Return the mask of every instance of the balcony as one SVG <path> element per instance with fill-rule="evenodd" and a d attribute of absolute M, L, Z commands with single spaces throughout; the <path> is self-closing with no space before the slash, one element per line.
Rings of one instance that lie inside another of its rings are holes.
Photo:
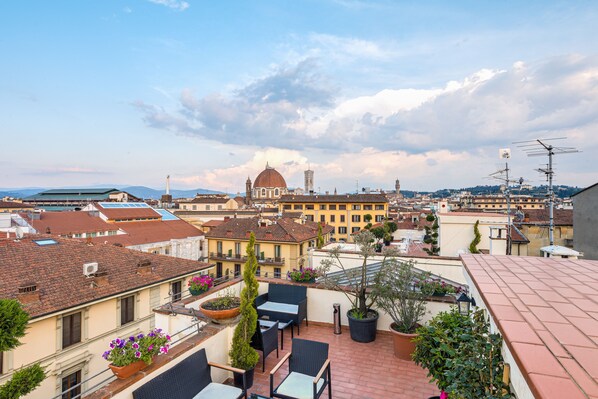
<path fill-rule="evenodd" d="M 228 261 L 232 261 L 245 262 L 247 259 L 246 255 L 228 253 L 212 252 L 210 252 L 209 257 L 210 260 Z"/>
<path fill-rule="evenodd" d="M 425 398 L 439 394 L 437 387 L 429 382 L 425 370 L 410 361 L 405 361 L 394 357 L 392 339 L 389 329 L 390 317 L 382 312 L 378 324 L 378 335 L 374 342 L 365 344 L 352 341 L 349 334 L 346 313 L 349 303 L 343 293 L 324 289 L 308 284 L 308 310 L 309 326 L 301 325 L 300 338 L 329 343 L 329 356 L 331 360 L 333 399 L 392 398 L 398 399 Z M 132 399 L 132 391 L 200 348 L 205 348 L 209 361 L 228 364 L 228 353 L 235 325 L 217 325 L 209 323 L 198 310 L 201 302 L 216 297 L 221 289 L 229 289 L 238 294 L 243 286 L 239 279 L 231 279 L 197 297 L 186 297 L 181 301 L 167 304 L 155 310 L 155 326 L 171 333 L 174 342 L 168 354 L 159 356 L 151 366 L 127 380 L 116 380 L 108 374 L 93 377 L 96 381 L 87 380 L 82 383 L 89 388 L 81 396 L 87 399 L 101 399 L 105 398 Z M 278 359 L 274 352 L 266 358 L 265 372 L 261 372 L 261 367 L 256 367 L 254 385 L 248 392 L 269 396 L 269 372 L 292 346 L 290 334 L 284 333 L 284 350 L 280 350 Z M 341 303 L 342 334 L 335 335 L 332 328 L 333 303 Z M 449 309 L 449 302 L 429 302 L 427 320 L 440 311 Z M 267 292 L 269 283 L 286 284 L 295 284 L 286 280 L 259 278 L 259 293 Z M 230 373 L 214 369 L 211 374 L 214 381 L 232 383 L 232 377 Z M 276 374 L 276 384 L 288 371 L 288 362 Z"/>
<path fill-rule="evenodd" d="M 263 258 L 258 258 L 258 263 L 261 264 L 268 265 L 283 266 L 285 263 L 285 258 L 277 257 L 265 257 Z"/>

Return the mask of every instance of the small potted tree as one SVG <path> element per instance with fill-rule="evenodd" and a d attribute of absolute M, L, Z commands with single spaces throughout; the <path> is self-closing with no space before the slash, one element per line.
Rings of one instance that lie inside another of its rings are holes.
<path fill-rule="evenodd" d="M 378 312 L 371 308 L 375 301 L 375 295 L 368 287 L 374 283 L 374 277 L 367 273 L 368 259 L 375 255 L 376 236 L 371 231 L 365 230 L 354 236 L 355 244 L 359 247 L 359 251 L 362 258 L 361 266 L 350 268 L 346 267 L 341 260 L 339 246 L 330 252 L 329 257 L 321 262 L 323 275 L 322 284 L 328 288 L 342 292 L 351 301 L 351 307 L 347 313 L 351 338 L 358 342 L 370 342 L 375 340 L 377 323 L 379 316 Z M 386 261 L 386 256 L 383 261 Z"/>
<path fill-rule="evenodd" d="M 422 277 L 422 273 L 414 269 L 414 261 L 398 262 L 394 259 L 389 259 L 382 267 L 376 278 L 376 282 L 373 290 L 378 307 L 386 312 L 393 320 L 390 329 L 393 334 L 393 343 L 395 356 L 404 360 L 410 360 L 416 346 L 413 340 L 416 336 L 416 330 L 419 322 L 426 312 L 426 298 L 432 293 L 425 290 L 415 289 L 414 283 Z"/>
<path fill-rule="evenodd" d="M 256 330 L 257 322 L 257 312 L 253 305 L 258 293 L 259 284 L 255 276 L 258 264 L 255 253 L 255 234 L 252 232 L 246 248 L 247 258 L 243 272 L 243 278 L 244 286 L 241 291 L 240 302 L 240 319 L 235 329 L 232 341 L 232 346 L 229 354 L 232 366 L 246 371 L 245 375 L 246 379 L 246 389 L 250 388 L 253 384 L 254 369 L 259 360 L 259 355 L 255 349 L 250 346 L 251 340 Z M 243 387 L 243 376 L 239 374 L 235 374 L 235 385 Z"/>

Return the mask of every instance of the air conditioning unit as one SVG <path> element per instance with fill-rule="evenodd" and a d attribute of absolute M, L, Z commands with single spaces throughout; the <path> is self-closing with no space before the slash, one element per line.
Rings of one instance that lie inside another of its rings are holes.
<path fill-rule="evenodd" d="M 98 270 L 98 263 L 96 262 L 90 262 L 92 263 L 87 263 L 83 264 L 83 274 L 88 277 L 95 274 Z"/>

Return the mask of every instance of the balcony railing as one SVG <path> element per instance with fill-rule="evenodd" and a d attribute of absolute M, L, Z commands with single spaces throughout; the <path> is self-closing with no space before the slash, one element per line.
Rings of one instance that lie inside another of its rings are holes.
<path fill-rule="evenodd" d="M 215 252 L 210 252 L 209 259 L 213 260 L 234 261 L 245 262 L 247 261 L 247 256 L 239 254 L 234 254 Z M 285 264 L 285 258 L 281 257 L 264 257 L 258 256 L 257 259 L 259 264 L 274 265 L 281 266 Z"/>
<path fill-rule="evenodd" d="M 210 252 L 209 258 L 213 260 L 221 260 L 236 261 L 245 262 L 247 259 L 246 255 L 228 253 L 214 252 Z"/>

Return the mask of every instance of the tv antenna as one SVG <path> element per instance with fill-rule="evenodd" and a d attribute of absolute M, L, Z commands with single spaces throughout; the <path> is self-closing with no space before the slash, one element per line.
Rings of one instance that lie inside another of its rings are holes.
<path fill-rule="evenodd" d="M 554 202 L 553 179 L 554 174 L 553 165 L 553 156 L 559 154 L 576 153 L 580 151 L 572 147 L 553 146 L 551 143 L 547 143 L 548 141 L 563 140 L 567 137 L 560 137 L 558 138 L 538 139 L 534 140 L 515 142 L 512 144 L 519 144 L 517 147 L 521 148 L 529 156 L 543 156 L 548 155 L 548 163 L 546 168 L 535 169 L 539 172 L 545 174 L 548 182 L 548 190 L 547 195 L 549 202 L 549 245 L 554 246 Z"/>
<path fill-rule="evenodd" d="M 505 197 L 507 208 L 507 243 L 506 254 L 511 256 L 511 224 L 510 191 L 510 187 L 511 183 L 519 184 L 521 186 L 524 180 L 522 177 L 515 180 L 510 180 L 509 176 L 510 168 L 509 170 L 508 160 L 511 156 L 511 151 L 509 148 L 499 149 L 499 158 L 505 159 L 505 168 L 497 171 L 489 175 L 490 178 L 497 180 L 503 183 L 504 187 L 503 193 Z"/>

